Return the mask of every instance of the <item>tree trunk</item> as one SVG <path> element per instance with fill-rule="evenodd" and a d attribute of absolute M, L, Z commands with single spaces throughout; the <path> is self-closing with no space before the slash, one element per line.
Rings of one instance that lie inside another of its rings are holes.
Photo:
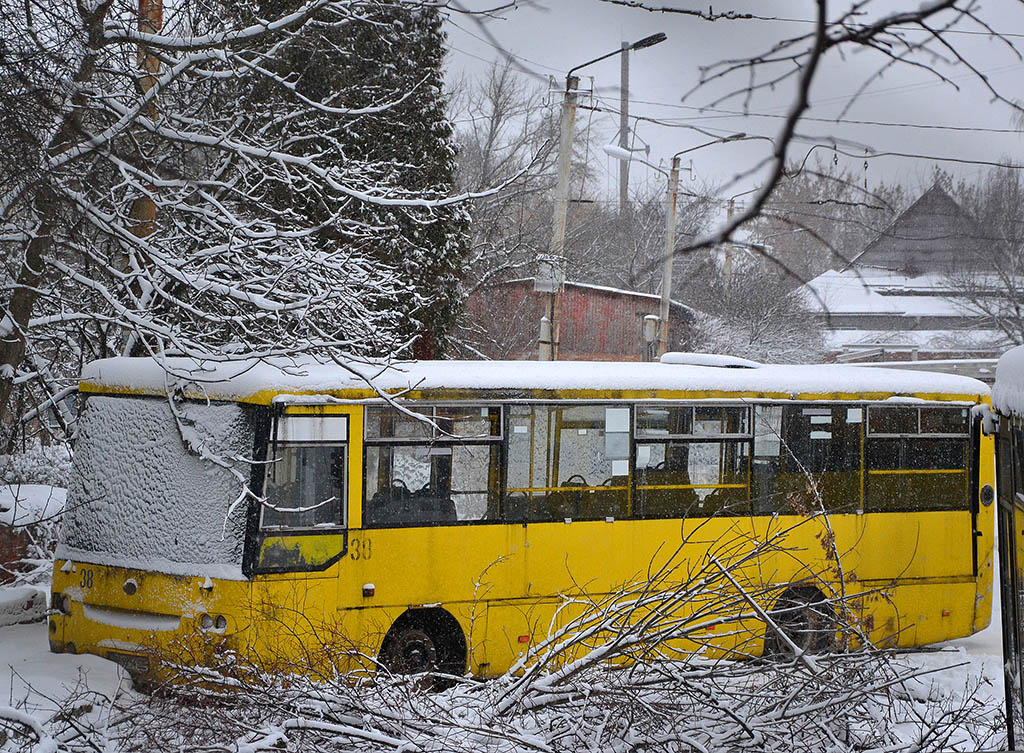
<path fill-rule="evenodd" d="M 11 421 L 10 398 L 16 371 L 24 359 L 28 327 L 35 305 L 44 268 L 44 260 L 52 245 L 52 231 L 57 225 L 56 198 L 47 186 L 43 197 L 36 193 L 35 210 L 40 217 L 39 225 L 26 246 L 14 289 L 6 308 L 6 314 L 0 324 L 0 426 L 7 426 Z M 103 26 L 110 4 L 108 0 L 97 5 L 90 14 L 81 16 L 83 27 L 90 41 L 74 78 L 75 91 L 60 117 L 59 126 L 48 146 L 48 155 L 58 154 L 72 146 L 82 133 L 81 118 L 87 101 L 81 85 L 93 79 L 98 51 L 103 42 Z M 9 211 L 17 211 L 13 205 Z"/>

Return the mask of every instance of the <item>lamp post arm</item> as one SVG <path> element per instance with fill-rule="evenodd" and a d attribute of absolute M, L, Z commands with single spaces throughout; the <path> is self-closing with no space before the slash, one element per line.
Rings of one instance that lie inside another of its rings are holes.
<path fill-rule="evenodd" d="M 567 89 L 569 85 L 569 79 L 574 72 L 584 67 L 630 50 L 638 50 L 653 46 L 666 40 L 667 36 L 660 32 L 644 38 L 636 42 L 631 45 L 625 46 L 578 65 L 570 69 L 567 75 Z"/>
<path fill-rule="evenodd" d="M 624 47 L 605 54 L 591 60 L 578 65 L 570 69 L 567 75 L 567 89 L 569 80 L 573 75 L 573 73 L 583 68 L 592 64 L 622 53 L 631 48 L 627 47 Z"/>

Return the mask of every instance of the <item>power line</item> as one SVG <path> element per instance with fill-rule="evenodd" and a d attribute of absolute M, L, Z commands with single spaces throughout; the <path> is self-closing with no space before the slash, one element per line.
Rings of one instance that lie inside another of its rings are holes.
<path fill-rule="evenodd" d="M 675 118 L 657 118 L 649 116 L 631 114 L 631 118 L 669 127 L 687 127 L 696 121 L 701 122 L 730 119 L 735 117 L 750 118 L 784 119 L 787 115 L 771 113 L 729 110 L 722 108 L 692 106 L 648 100 L 631 99 L 631 104 L 642 104 L 673 109 L 681 109 L 698 113 L 707 112 L 718 113 L 714 115 L 699 115 Z M 833 125 L 863 125 L 912 129 L 1021 135 L 1024 131 L 1014 128 L 995 128 L 979 126 L 965 126 L 883 121 L 862 119 L 803 116 L 800 122 L 815 122 Z M 618 115 L 618 108 L 602 97 L 594 95 L 601 104 L 601 109 Z"/>
<path fill-rule="evenodd" d="M 818 25 L 818 19 L 807 19 L 776 16 L 765 16 L 744 12 L 727 19 L 731 21 L 759 21 L 796 23 Z M 990 37 L 1019 38 L 1024 38 L 1024 33 L 1000 32 L 996 34 L 986 30 L 977 30 L 943 29 L 942 34 L 953 34 Z M 870 28 L 871 24 L 834 21 L 827 21 L 828 26 L 833 27 L 860 29 Z M 887 27 L 887 30 L 933 34 L 932 30 L 915 26 L 902 26 L 895 25 Z M 623 4 L 614 0 L 606 0 L 614 4 Z"/>
<path fill-rule="evenodd" d="M 531 65 L 551 71 L 558 74 L 564 74 L 563 70 L 538 62 L 514 53 L 484 37 L 476 34 L 471 31 L 464 26 L 457 23 L 449 17 L 449 22 L 464 33 L 485 44 L 491 47 L 506 57 L 513 58 L 522 63 L 528 63 Z M 461 50 L 464 54 L 469 54 Z"/>
<path fill-rule="evenodd" d="M 971 30 L 943 29 L 941 34 L 953 34 L 990 37 L 1024 38 L 1024 33 L 1000 32 L 996 35 L 989 31 Z M 818 21 L 813 19 L 805 19 L 782 17 L 767 17 L 751 16 L 750 20 L 774 21 L 817 25 Z M 932 34 L 931 30 L 914 26 L 889 26 L 887 30 L 903 31 Z M 870 28 L 869 24 L 848 23 L 830 22 L 829 25 L 863 29 Z"/>
<path fill-rule="evenodd" d="M 962 126 L 880 121 L 844 118 L 836 119 L 808 116 L 803 116 L 800 121 L 817 122 L 831 124 L 863 125 L 934 130 L 942 130 L 958 132 L 972 132 L 1014 134 L 1021 134 L 1022 130 L 1011 128 L 995 128 L 976 126 Z M 635 103 L 692 110 L 698 112 L 709 112 L 719 113 L 721 118 L 734 117 L 752 117 L 776 119 L 784 119 L 787 115 L 768 113 L 748 112 L 728 110 L 717 108 L 702 108 L 690 106 L 675 105 L 653 101 L 639 100 L 630 100 Z M 709 117 L 697 116 L 686 120 L 717 120 L 719 116 Z"/>

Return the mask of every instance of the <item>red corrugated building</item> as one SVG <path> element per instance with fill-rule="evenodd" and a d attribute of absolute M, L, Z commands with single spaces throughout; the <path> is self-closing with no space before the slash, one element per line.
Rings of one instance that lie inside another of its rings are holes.
<path fill-rule="evenodd" d="M 559 360 L 626 361 L 651 360 L 654 345 L 644 341 L 644 317 L 659 314 L 660 296 L 583 283 L 567 282 L 558 297 L 560 329 Z M 476 291 L 468 298 L 465 308 L 471 332 L 469 338 L 481 356 L 494 359 L 537 360 L 541 318 L 547 313 L 548 293 L 535 292 L 533 279 L 529 278 L 487 286 Z M 692 320 L 692 310 L 683 304 L 672 302 L 670 312 L 669 349 L 684 349 Z"/>

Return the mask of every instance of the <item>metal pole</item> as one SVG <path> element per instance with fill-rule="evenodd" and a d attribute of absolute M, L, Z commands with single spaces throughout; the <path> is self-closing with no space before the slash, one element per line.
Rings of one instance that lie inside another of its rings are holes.
<path fill-rule="evenodd" d="M 731 281 L 733 264 L 733 260 L 732 256 L 733 246 L 731 241 L 726 243 L 725 249 L 724 272 L 725 283 L 727 288 L 731 285 Z M 727 208 L 727 223 L 730 223 L 734 215 L 735 205 L 735 198 L 729 198 Z"/>
<path fill-rule="evenodd" d="M 620 77 L 620 112 L 619 147 L 625 150 L 629 150 L 629 55 L 630 43 L 622 42 Z M 621 160 L 619 167 L 619 210 L 621 215 L 625 215 L 628 200 L 629 160 Z"/>
<path fill-rule="evenodd" d="M 675 243 L 676 213 L 679 167 L 680 160 L 679 156 L 674 156 L 669 176 L 666 197 L 666 242 L 664 258 L 662 289 L 660 308 L 660 323 L 658 343 L 658 358 L 666 353 L 668 349 L 673 262 Z"/>
<path fill-rule="evenodd" d="M 570 75 L 566 81 L 566 88 L 561 112 L 558 172 L 555 194 L 552 234 L 550 246 L 550 256 L 555 263 L 562 258 L 563 254 L 569 194 L 569 183 L 575 115 L 577 100 L 578 77 Z M 558 298 L 560 284 L 552 294 L 549 307 L 551 342 L 549 354 L 550 360 L 557 360 L 560 340 Z M 539 360 L 546 360 L 543 346 L 539 350 Z"/>

